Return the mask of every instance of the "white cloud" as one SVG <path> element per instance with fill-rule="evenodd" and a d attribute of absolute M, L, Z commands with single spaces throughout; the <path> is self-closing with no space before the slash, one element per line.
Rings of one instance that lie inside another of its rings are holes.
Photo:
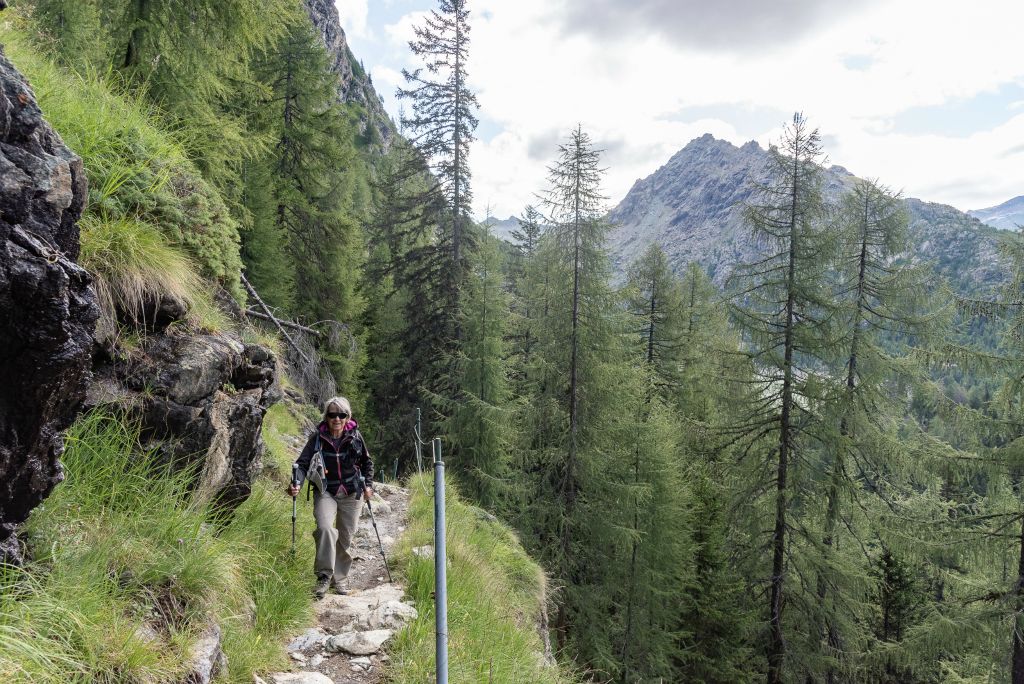
<path fill-rule="evenodd" d="M 1024 83 L 1024 60 L 1019 59 L 1018 27 L 1024 23 L 1024 4 L 1016 0 L 989 0 L 969 5 L 959 0 L 909 0 L 868 4 L 781 45 L 732 51 L 700 49 L 693 41 L 673 40 L 670 32 L 583 33 L 563 31 L 561 10 L 544 0 L 476 0 L 471 8 L 472 41 L 469 74 L 481 105 L 480 117 L 501 131 L 486 143 L 477 142 L 471 155 L 476 213 L 481 214 L 488 201 L 501 216 L 516 213 L 543 187 L 554 146 L 545 159 L 541 148 L 580 122 L 596 141 L 612 141 L 605 187 L 611 204 L 617 203 L 636 179 L 652 172 L 691 139 L 707 132 L 739 144 L 745 141 L 729 111 L 804 112 L 833 142 L 826 151 L 832 161 L 926 199 L 968 208 L 996 204 L 1024 191 L 1024 168 L 1008 150 L 1024 142 L 1024 120 L 1009 118 L 1020 110 L 1007 110 L 1004 125 L 964 137 L 894 133 L 894 118 L 912 108 L 935 107 L 996 91 L 1006 83 Z M 415 12 L 386 27 L 388 42 L 405 44 L 424 12 Z M 764 144 L 774 137 L 788 114 L 743 132 Z M 687 119 L 681 111 L 714 108 L 714 118 Z M 406 49 L 392 67 L 415 66 Z"/>
<path fill-rule="evenodd" d="M 338 10 L 342 27 L 348 35 L 365 38 L 372 37 L 368 27 L 368 0 L 335 0 L 335 4 Z"/>

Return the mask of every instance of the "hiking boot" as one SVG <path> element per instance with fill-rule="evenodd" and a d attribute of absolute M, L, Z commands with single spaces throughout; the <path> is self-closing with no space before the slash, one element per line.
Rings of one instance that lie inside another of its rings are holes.
<path fill-rule="evenodd" d="M 349 585 L 347 580 L 338 581 L 333 579 L 331 586 L 335 593 L 342 595 L 346 595 L 350 592 Z"/>
<path fill-rule="evenodd" d="M 314 597 L 318 600 L 324 598 L 328 591 L 331 581 L 329 576 L 318 576 L 314 591 Z"/>

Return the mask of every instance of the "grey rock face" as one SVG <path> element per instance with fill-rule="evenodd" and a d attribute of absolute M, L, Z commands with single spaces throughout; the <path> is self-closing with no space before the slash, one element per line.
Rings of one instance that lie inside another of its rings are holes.
<path fill-rule="evenodd" d="M 74 419 L 84 399 L 89 380 L 92 335 L 99 313 L 89 274 L 75 263 L 80 246 L 77 224 L 86 198 L 86 182 L 81 160 L 70 151 L 43 118 L 29 85 L 0 51 L 0 560 L 18 563 L 21 559 L 14 530 L 63 478 L 58 459 L 62 451 L 62 433 Z"/>
<path fill-rule="evenodd" d="M 354 58 L 348 44 L 334 0 L 304 0 L 307 11 L 314 26 L 321 36 L 331 59 L 331 69 L 339 78 L 338 100 L 343 103 L 356 102 L 363 104 L 367 112 L 361 123 L 365 132 L 367 127 L 373 127 L 380 140 L 382 149 L 386 153 L 397 131 L 383 107 L 380 97 L 375 90 L 369 75 L 362 72 L 362 68 L 353 65 Z"/>
<path fill-rule="evenodd" d="M 743 219 L 743 203 L 750 198 L 753 183 L 763 178 L 769 153 L 753 141 L 738 147 L 707 134 L 690 142 L 652 175 L 636 182 L 624 199 L 608 215 L 617 226 L 610 235 L 610 249 L 616 269 L 620 274 L 654 242 L 665 251 L 674 270 L 680 273 L 691 260 L 701 264 L 719 286 L 724 283 L 736 264 L 754 260 L 760 254 Z M 952 207 L 910 199 L 904 201 L 910 218 L 911 258 L 935 262 L 938 271 L 964 287 L 971 285 L 989 285 L 999 280 L 994 231 Z M 857 179 L 841 166 L 832 166 L 823 173 L 824 193 L 828 201 L 835 202 Z M 972 283 L 962 282 L 967 273 Z"/>
<path fill-rule="evenodd" d="M 92 389 L 90 403 L 113 402 L 125 407 L 141 421 L 143 445 L 156 449 L 167 462 L 182 466 L 196 466 L 200 475 L 196 487 L 202 497 L 230 510 L 246 499 L 261 468 L 260 458 L 265 448 L 261 436 L 262 419 L 268 407 L 280 398 L 275 357 L 260 345 L 247 345 L 231 334 L 184 335 L 161 332 L 147 338 L 140 352 L 124 360 L 97 366 L 98 381 Z"/>
<path fill-rule="evenodd" d="M 226 671 L 227 667 L 227 660 L 223 652 L 221 642 L 221 631 L 218 625 L 212 624 L 194 645 L 192 649 L 191 671 L 183 681 L 183 684 L 210 684 L 218 673 Z"/>

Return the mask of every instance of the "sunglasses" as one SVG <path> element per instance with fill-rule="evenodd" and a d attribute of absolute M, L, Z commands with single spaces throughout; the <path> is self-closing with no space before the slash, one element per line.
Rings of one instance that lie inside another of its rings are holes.
<path fill-rule="evenodd" d="M 347 418 L 349 414 L 344 412 L 327 412 L 326 415 L 327 419 L 342 419 Z"/>

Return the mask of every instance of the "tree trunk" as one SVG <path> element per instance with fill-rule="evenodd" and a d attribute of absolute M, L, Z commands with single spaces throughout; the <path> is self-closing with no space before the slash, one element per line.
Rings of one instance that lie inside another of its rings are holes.
<path fill-rule="evenodd" d="M 1024 608 L 1024 517 L 1021 519 L 1021 531 L 1019 541 L 1019 552 L 1018 575 L 1015 589 L 1016 607 L 1012 640 L 1013 644 L 1012 657 L 1012 667 L 1011 680 L 1012 684 L 1024 684 L 1024 617 L 1021 612 Z"/>
<path fill-rule="evenodd" d="M 791 194 L 789 257 L 787 275 L 787 298 L 785 314 L 783 380 L 781 403 L 779 448 L 778 452 L 775 524 L 772 539 L 773 556 L 769 613 L 770 635 L 767 678 L 768 684 L 781 684 L 785 657 L 785 641 L 782 626 L 782 611 L 784 599 L 784 582 L 786 539 L 787 487 L 788 464 L 792 442 L 791 412 L 793 401 L 793 360 L 794 344 L 797 235 L 798 225 L 799 149 L 792 161 L 794 165 Z"/>
<path fill-rule="evenodd" d="M 568 454 L 562 486 L 562 492 L 565 508 L 561 544 L 562 563 L 565 570 L 569 569 L 569 556 L 571 552 L 571 517 L 574 507 L 576 495 L 575 467 L 577 458 L 578 441 L 578 366 L 580 302 L 581 238 L 582 222 L 579 180 L 577 175 L 573 217 L 573 284 L 571 326 L 569 409 L 569 437 Z M 567 618 L 565 600 L 559 608 L 559 633 L 560 647 L 564 648 L 567 635 Z M 572 584 L 571 572 L 563 572 L 563 580 Z M 580 170 L 577 162 L 576 171 L 579 175 Z"/>
<path fill-rule="evenodd" d="M 134 5 L 134 19 L 133 26 L 125 53 L 123 68 L 129 68 L 139 65 L 142 44 L 149 19 L 149 0 L 135 0 Z"/>

